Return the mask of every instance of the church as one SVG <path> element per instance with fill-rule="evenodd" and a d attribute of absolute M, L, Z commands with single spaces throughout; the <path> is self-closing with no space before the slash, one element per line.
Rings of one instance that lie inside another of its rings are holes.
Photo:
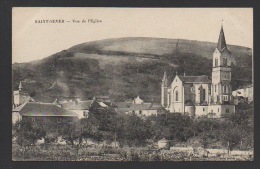
<path fill-rule="evenodd" d="M 173 81 L 168 86 L 168 80 L 166 70 L 164 73 L 161 86 L 161 105 L 167 110 L 171 113 L 179 113 L 186 114 L 192 117 L 197 117 L 206 116 L 214 118 L 228 117 L 231 114 L 235 112 L 235 107 L 232 103 L 232 97 L 231 74 L 231 53 L 227 47 L 227 46 L 223 29 L 223 26 L 221 26 L 218 42 L 212 58 L 213 65 L 211 78 L 207 76 L 203 75 L 197 76 L 192 76 L 178 75 L 177 72 Z"/>

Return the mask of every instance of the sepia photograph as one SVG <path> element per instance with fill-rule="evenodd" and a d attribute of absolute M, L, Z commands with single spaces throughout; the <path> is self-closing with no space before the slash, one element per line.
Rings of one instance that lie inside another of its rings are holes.
<path fill-rule="evenodd" d="M 134 161 L 169 161 L 173 162 L 186 161 L 254 161 L 254 93 L 253 50 L 253 8 L 148 8 L 94 7 L 12 7 L 12 14 L 12 161 L 119 161 L 123 162 Z"/>

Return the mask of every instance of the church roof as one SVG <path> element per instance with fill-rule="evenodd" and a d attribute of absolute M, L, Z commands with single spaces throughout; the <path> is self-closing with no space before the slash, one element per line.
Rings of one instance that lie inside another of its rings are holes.
<path fill-rule="evenodd" d="M 167 74 L 166 70 L 164 71 L 163 80 L 167 80 Z"/>
<path fill-rule="evenodd" d="M 211 83 L 211 81 L 209 77 L 205 75 L 200 75 L 202 76 L 179 76 L 180 80 L 185 83 Z"/>
<path fill-rule="evenodd" d="M 18 112 L 23 116 L 73 116 L 77 117 L 77 114 L 68 110 L 61 108 L 53 104 L 47 103 L 35 103 L 27 102 L 29 103 L 24 103 L 24 104 L 14 109 L 13 112 Z"/>
<path fill-rule="evenodd" d="M 224 33 L 223 28 L 223 26 L 221 26 L 221 28 L 218 41 L 217 48 L 221 53 L 224 49 L 227 49 L 229 51 L 227 47 L 227 46 Z"/>
<path fill-rule="evenodd" d="M 194 106 L 193 102 L 191 101 L 189 101 L 185 103 L 185 106 Z"/>
<path fill-rule="evenodd" d="M 21 81 L 20 80 L 19 87 L 17 88 L 22 89 L 23 88 L 22 85 Z"/>

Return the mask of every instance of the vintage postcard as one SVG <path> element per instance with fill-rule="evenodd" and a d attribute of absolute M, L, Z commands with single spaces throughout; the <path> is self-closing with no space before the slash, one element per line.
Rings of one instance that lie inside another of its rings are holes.
<path fill-rule="evenodd" d="M 207 161 L 252 161 L 254 157 L 254 113 L 253 52 L 253 8 L 97 8 L 83 7 L 79 8 L 29 7 L 13 7 L 12 13 L 12 161 L 19 161 Z"/>

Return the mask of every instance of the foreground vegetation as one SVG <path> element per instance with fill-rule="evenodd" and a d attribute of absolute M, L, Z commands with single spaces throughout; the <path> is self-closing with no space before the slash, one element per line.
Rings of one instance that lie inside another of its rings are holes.
<path fill-rule="evenodd" d="M 193 119 L 187 116 L 179 114 L 171 114 L 167 113 L 160 115 L 143 118 L 134 114 L 124 115 L 113 112 L 112 109 L 98 109 L 92 108 L 89 113 L 89 117 L 70 124 L 66 123 L 57 125 L 58 124 L 43 124 L 24 119 L 13 127 L 13 158 L 19 160 L 31 159 L 33 156 L 38 158 L 33 160 L 79 160 L 84 157 L 85 160 L 91 160 L 90 156 L 106 156 L 107 160 L 129 160 L 128 154 L 140 150 L 138 156 L 143 153 L 153 151 L 154 155 L 160 152 L 156 146 L 158 140 L 165 138 L 170 141 L 170 146 L 187 146 L 209 148 L 215 148 L 231 150 L 253 150 L 253 123 L 252 125 L 253 113 L 252 106 L 245 103 L 237 106 L 237 110 L 235 114 L 226 119 L 212 119 L 205 117 L 198 119 Z M 40 138 L 46 140 L 42 145 L 38 145 L 37 142 Z M 66 144 L 62 145 L 58 144 L 59 138 L 63 139 Z M 85 140 L 92 140 L 94 144 L 87 144 Z M 145 160 L 151 160 L 151 157 Z"/>

